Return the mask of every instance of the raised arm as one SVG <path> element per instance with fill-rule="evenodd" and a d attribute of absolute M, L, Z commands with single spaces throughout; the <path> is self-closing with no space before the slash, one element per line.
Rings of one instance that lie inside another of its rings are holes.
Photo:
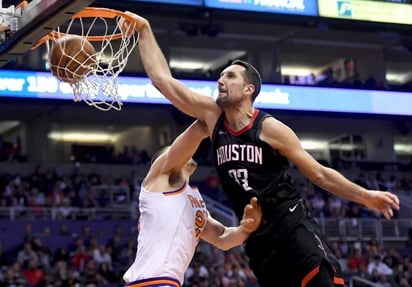
<path fill-rule="evenodd" d="M 156 40 L 148 20 L 138 15 L 128 12 L 139 24 L 135 27 L 139 34 L 139 42 L 138 46 L 141 59 L 147 74 L 156 88 L 180 110 L 185 113 L 206 122 L 212 118 L 216 118 L 220 113 L 220 109 L 216 104 L 212 97 L 195 93 L 172 76 L 169 66 Z"/>
<path fill-rule="evenodd" d="M 323 189 L 343 198 L 362 204 L 372 209 L 383 213 L 386 219 L 390 219 L 393 215 L 393 209 L 399 210 L 399 200 L 397 196 L 389 192 L 370 190 L 364 188 L 345 178 L 342 174 L 335 170 L 324 166 L 320 164 L 309 154 L 303 149 L 300 142 L 294 132 L 288 127 L 279 121 L 272 118 L 268 118 L 262 122 L 262 131 L 260 135 L 261 139 L 266 142 L 294 163 L 303 174 L 312 182 Z"/>
<path fill-rule="evenodd" d="M 160 175 L 168 175 L 181 170 L 184 165 L 190 160 L 198 148 L 202 140 L 208 136 L 207 132 L 205 128 L 199 121 L 195 121 L 195 122 L 176 138 L 166 152 L 159 157 L 153 164 L 146 178 L 146 182 L 152 179 L 150 178 L 156 177 Z"/>
<path fill-rule="evenodd" d="M 239 225 L 235 227 L 227 227 L 209 215 L 207 224 L 204 230 L 201 235 L 201 238 L 211 244 L 221 249 L 226 250 L 230 249 L 237 246 L 241 244 L 249 237 L 251 233 L 255 231 L 260 225 L 262 217 L 262 214 L 260 206 L 257 201 L 257 198 L 252 198 L 249 204 L 245 206 L 244 211 L 243 217 Z"/>

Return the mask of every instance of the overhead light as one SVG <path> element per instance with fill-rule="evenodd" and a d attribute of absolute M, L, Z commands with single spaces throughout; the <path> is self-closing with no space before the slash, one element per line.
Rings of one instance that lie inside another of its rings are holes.
<path fill-rule="evenodd" d="M 359 144 L 341 143 L 331 143 L 329 146 L 330 149 L 345 151 L 352 151 L 356 149 L 358 149 L 360 150 L 364 148 L 364 146 Z"/>
<path fill-rule="evenodd" d="M 309 67 L 301 66 L 283 66 L 282 65 L 281 70 L 282 75 L 302 76 L 307 76 L 313 73 L 313 69 Z"/>
<path fill-rule="evenodd" d="M 395 143 L 394 145 L 394 149 L 396 153 L 403 154 L 412 154 L 412 144 L 405 144 Z"/>
<path fill-rule="evenodd" d="M 93 143 L 102 143 L 115 142 L 118 136 L 110 133 L 98 132 L 52 132 L 48 134 L 48 138 L 55 141 L 68 142 L 72 142 Z"/>
<path fill-rule="evenodd" d="M 312 140 L 301 140 L 301 144 L 304 150 L 324 150 L 328 148 L 328 142 L 324 141 Z"/>
<path fill-rule="evenodd" d="M 206 63 L 197 61 L 185 61 L 171 60 L 169 64 L 171 68 L 175 69 L 184 70 L 191 70 L 202 69 L 206 70 L 208 66 Z"/>
<path fill-rule="evenodd" d="M 386 79 L 388 82 L 392 82 L 403 83 L 405 80 L 405 76 L 401 74 L 391 73 L 387 73 L 386 75 Z"/>

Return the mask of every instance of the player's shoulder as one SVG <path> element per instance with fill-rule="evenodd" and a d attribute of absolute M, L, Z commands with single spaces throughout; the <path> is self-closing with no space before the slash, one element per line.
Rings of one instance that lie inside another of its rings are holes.
<path fill-rule="evenodd" d="M 280 120 L 272 116 L 269 116 L 262 119 L 262 121 L 260 131 L 260 138 L 262 139 L 267 138 L 271 138 L 275 137 L 277 138 L 281 135 L 287 134 L 290 129 L 287 125 Z"/>
<path fill-rule="evenodd" d="M 262 113 L 261 120 L 262 126 L 267 126 L 280 125 L 284 124 L 279 119 L 272 115 L 267 113 L 263 114 Z"/>

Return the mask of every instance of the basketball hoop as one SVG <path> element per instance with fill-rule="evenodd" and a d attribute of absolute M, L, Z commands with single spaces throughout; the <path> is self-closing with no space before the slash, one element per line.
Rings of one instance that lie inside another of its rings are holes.
<path fill-rule="evenodd" d="M 31 50 L 35 49 L 46 42 L 47 51 L 49 54 L 53 43 L 64 36 L 73 35 L 80 35 L 92 43 L 95 49 L 96 53 L 92 55 L 96 62 L 91 72 L 86 76 L 73 83 L 68 83 L 72 86 L 74 97 L 74 101 L 84 101 L 89 105 L 103 111 L 107 111 L 113 109 L 120 111 L 123 104 L 119 96 L 118 83 L 118 76 L 124 69 L 127 63 L 128 58 L 138 42 L 138 33 L 134 32 L 136 24 L 132 17 L 123 12 L 111 9 L 103 8 L 87 7 L 75 15 L 68 21 L 41 39 Z M 122 18 L 131 23 L 123 34 L 120 28 L 120 21 Z"/>

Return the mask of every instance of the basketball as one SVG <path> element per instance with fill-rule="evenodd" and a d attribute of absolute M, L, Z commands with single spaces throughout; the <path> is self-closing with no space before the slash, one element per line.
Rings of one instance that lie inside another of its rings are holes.
<path fill-rule="evenodd" d="M 50 68 L 53 75 L 63 82 L 76 83 L 89 74 L 93 69 L 96 64 L 96 51 L 92 44 L 85 38 L 78 35 L 69 35 L 62 37 L 55 41 L 50 51 L 49 58 Z"/>

